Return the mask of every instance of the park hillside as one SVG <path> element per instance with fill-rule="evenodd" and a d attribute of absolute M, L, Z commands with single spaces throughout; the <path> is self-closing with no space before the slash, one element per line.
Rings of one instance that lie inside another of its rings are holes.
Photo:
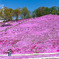
<path fill-rule="evenodd" d="M 26 19 L 15 21 L 9 21 L 4 23 L 0 23 L 0 54 L 7 54 L 9 49 L 13 50 L 12 51 L 12 54 L 18 54 L 22 53 L 20 54 L 25 53 L 23 54 L 28 53 L 48 53 L 59 52 L 59 16 L 57 15 L 53 15 L 49 14 L 51 15 L 47 15 L 39 17 Z"/>
<path fill-rule="evenodd" d="M 0 20 L 4 20 L 4 22 L 0 22 L 0 54 L 8 54 L 8 50 L 12 49 L 11 50 L 11 53 L 14 54 L 26 54 L 39 53 L 58 53 L 59 51 L 59 7 L 54 6 L 50 8 L 46 7 L 42 7 L 38 8 L 32 12 L 30 11 L 25 7 L 21 9 L 22 8 L 18 8 L 14 10 L 11 8 L 3 7 L 5 8 L 0 9 Z M 44 55 L 47 56 L 51 56 L 49 55 Z M 43 56 L 42 54 L 41 57 Z M 14 19 L 15 17 L 15 21 Z M 57 54 L 56 55 L 57 58 Z M 52 56 L 54 56 L 53 54 Z M 38 56 L 39 58 L 39 55 Z"/>

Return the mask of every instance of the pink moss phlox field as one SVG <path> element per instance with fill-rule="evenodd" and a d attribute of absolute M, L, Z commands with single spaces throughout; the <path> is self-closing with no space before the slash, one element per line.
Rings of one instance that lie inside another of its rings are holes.
<path fill-rule="evenodd" d="M 14 22 L 16 21 L 10 21 L 6 23 L 8 23 L 12 25 L 13 26 L 9 26 L 1 27 L 1 25 L 4 23 L 0 23 L 0 27 L 0 31 L 4 30 L 8 27 L 13 27 L 5 31 L 1 32 L 0 33 L 0 54 L 7 54 L 8 53 L 8 49 L 11 49 L 12 50 L 12 54 L 21 54 L 25 53 L 23 54 L 30 53 L 50 53 L 59 52 L 59 16 L 57 15 L 47 15 L 40 17 L 32 18 L 21 20 Z M 16 24 L 20 24 L 16 26 L 15 27 Z M 21 23 L 22 22 L 24 23 Z"/>

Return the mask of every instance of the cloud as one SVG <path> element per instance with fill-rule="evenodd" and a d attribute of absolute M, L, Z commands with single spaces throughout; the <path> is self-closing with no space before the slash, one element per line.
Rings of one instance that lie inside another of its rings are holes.
<path fill-rule="evenodd" d="M 3 8 L 4 6 L 4 4 L 0 4 L 0 8 Z"/>

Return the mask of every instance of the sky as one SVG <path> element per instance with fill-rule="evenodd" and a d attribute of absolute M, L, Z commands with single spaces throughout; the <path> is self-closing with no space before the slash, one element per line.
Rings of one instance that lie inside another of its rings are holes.
<path fill-rule="evenodd" d="M 8 8 L 17 9 L 15 8 L 21 7 L 19 8 L 27 7 L 29 9 L 27 10 L 33 11 L 38 8 L 40 7 L 44 7 L 42 6 L 47 7 L 57 6 L 58 8 L 59 4 L 59 0 L 0 0 L 0 7 L 4 6 L 3 5 L 7 7 Z"/>

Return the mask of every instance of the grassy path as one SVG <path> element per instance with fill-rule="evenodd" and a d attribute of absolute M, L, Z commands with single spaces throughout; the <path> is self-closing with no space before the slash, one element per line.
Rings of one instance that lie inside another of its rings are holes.
<path fill-rule="evenodd" d="M 27 56 L 38 55 L 52 55 L 56 54 L 59 55 L 59 53 L 34 53 L 32 54 L 11 54 L 11 56 Z M 0 56 L 8 56 L 8 54 L 0 54 Z"/>

